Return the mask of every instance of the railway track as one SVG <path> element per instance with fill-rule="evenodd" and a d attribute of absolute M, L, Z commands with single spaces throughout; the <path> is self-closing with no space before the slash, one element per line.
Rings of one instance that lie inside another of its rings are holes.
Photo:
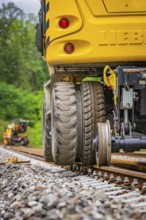
<path fill-rule="evenodd" d="M 145 152 L 141 153 L 142 152 L 137 152 L 135 153 L 114 153 L 112 156 L 112 165 L 113 165 L 126 168 L 128 169 L 144 172 L 146 172 L 146 154 Z"/>
<path fill-rule="evenodd" d="M 133 153 L 124 154 L 126 153 L 116 153 L 112 155 L 112 166 L 108 167 L 106 166 L 102 166 L 100 167 L 96 165 L 87 166 L 83 166 L 79 163 L 75 164 L 71 166 L 65 166 L 66 168 L 67 169 L 75 172 L 93 177 L 96 179 L 100 179 L 100 177 L 103 181 L 107 181 L 110 183 L 114 183 L 117 185 L 128 186 L 128 188 L 133 187 L 145 191 L 146 175 L 143 171 L 146 171 L 146 154 L 144 153 L 138 153 L 140 152 L 132 154 Z M 35 148 L 17 147 L 9 147 L 6 149 L 14 151 L 38 160 L 44 161 L 43 155 L 43 151 L 44 150 Z M 134 169 L 134 168 L 138 168 L 136 170 L 142 171 L 140 172 L 134 171 L 129 169 Z M 129 168 L 127 169 L 122 168 L 123 166 L 127 168 Z M 51 164 L 53 164 L 52 161 Z"/>
<path fill-rule="evenodd" d="M 62 178 L 69 178 L 72 182 L 76 181 L 83 185 L 93 189 L 97 192 L 101 192 L 108 197 L 109 201 L 112 201 L 112 204 L 117 203 L 121 203 L 125 206 L 135 209 L 135 208 L 142 214 L 146 214 L 146 175 L 145 173 L 128 170 L 112 166 L 110 167 L 99 167 L 95 165 L 91 166 L 81 166 L 80 163 L 69 166 L 64 167 L 58 166 L 52 163 L 50 163 L 51 166 L 50 171 L 56 175 L 61 175 Z M 21 154 L 20 159 L 22 157 L 27 160 L 31 157 L 31 160 L 36 160 L 35 164 L 39 160 L 43 161 L 43 157 L 41 149 L 33 150 L 35 149 L 26 149 L 22 148 L 18 149 L 18 147 L 12 148 L 6 149 L 6 151 L 17 156 Z M 46 167 L 47 163 L 42 162 Z"/>

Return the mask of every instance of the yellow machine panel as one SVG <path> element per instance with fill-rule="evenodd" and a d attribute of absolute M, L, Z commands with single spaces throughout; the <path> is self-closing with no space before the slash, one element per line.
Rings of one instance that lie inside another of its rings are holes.
<path fill-rule="evenodd" d="M 46 21 L 48 25 L 46 32 L 46 51 L 45 55 L 47 62 L 51 65 L 65 64 L 86 63 L 116 62 L 135 61 L 146 61 L 146 0 L 116 0 L 66 0 L 62 0 L 60 5 L 60 0 L 48 0 L 45 5 L 49 5 L 46 15 Z M 69 22 L 69 26 L 64 29 L 59 26 L 59 22 L 61 18 L 67 18 Z M 66 43 L 71 43 L 74 47 L 74 51 L 68 55 L 64 49 Z"/>
<path fill-rule="evenodd" d="M 146 12 L 146 5 L 145 0 L 117 0 L 119 1 L 115 0 L 103 0 L 103 2 L 107 11 L 111 13 L 118 13 L 116 12 L 124 13 L 131 12 L 129 13 L 140 12 Z"/>
<path fill-rule="evenodd" d="M 41 8 L 39 12 L 39 23 L 37 24 L 36 43 L 37 49 L 46 60 L 49 67 L 50 80 L 44 84 L 43 117 L 42 117 L 44 157 L 46 161 L 51 161 L 61 165 L 71 165 L 77 162 L 87 165 L 97 164 L 99 166 L 110 166 L 111 160 L 111 152 L 120 152 L 120 150 L 127 152 L 132 152 L 146 149 L 146 53 L 146 0 L 45 0 L 41 0 Z"/>
<path fill-rule="evenodd" d="M 63 0 L 61 1 L 61 5 L 60 6 L 60 1 L 48 0 L 47 3 L 48 5 L 49 3 L 49 9 L 47 13 L 46 14 L 46 20 L 49 21 L 49 27 L 46 32 L 46 36 L 49 37 L 50 37 L 50 41 L 51 41 L 57 38 L 62 37 L 75 32 L 79 30 L 81 28 L 82 24 L 82 19 L 81 17 L 75 0 L 69 0 L 71 1 Z M 58 25 L 59 20 L 64 17 L 67 18 L 69 20 L 70 24 L 70 28 L 69 28 L 65 30 L 60 29 Z"/>

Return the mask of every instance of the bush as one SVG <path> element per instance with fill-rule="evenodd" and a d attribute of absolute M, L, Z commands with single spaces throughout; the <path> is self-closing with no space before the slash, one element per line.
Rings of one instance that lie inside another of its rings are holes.
<path fill-rule="evenodd" d="M 0 142 L 2 145 L 3 141 L 3 135 L 4 131 L 8 124 L 8 122 L 3 120 L 0 120 Z"/>
<path fill-rule="evenodd" d="M 34 127 L 29 127 L 28 129 L 28 133 L 27 131 L 28 135 L 28 137 L 30 144 L 29 142 L 29 146 L 34 147 L 42 147 L 42 125 L 41 120 L 37 122 Z"/>
<path fill-rule="evenodd" d="M 0 119 L 2 119 L 8 121 L 9 121 L 15 118 L 23 118 L 29 120 L 31 126 L 34 126 L 37 121 L 41 119 L 40 110 L 41 112 L 42 96 L 42 92 L 28 93 L 30 92 L 25 91 L 21 91 L 21 90 L 14 87 L 15 86 L 4 84 L 6 83 L 1 83 L 0 86 L 0 102 L 1 110 Z"/>
<path fill-rule="evenodd" d="M 39 147 L 41 147 L 42 143 L 42 127 L 41 123 L 42 105 L 42 101 L 43 93 L 42 91 L 30 93 L 29 92 L 18 89 L 14 86 L 5 84 L 6 83 L 0 83 L 0 105 L 1 109 L 0 120 L 0 142 L 2 143 L 3 138 L 3 134 L 5 127 L 9 124 L 12 119 L 19 118 L 17 119 L 23 118 L 29 120 L 28 138 L 30 142 L 30 146 Z"/>

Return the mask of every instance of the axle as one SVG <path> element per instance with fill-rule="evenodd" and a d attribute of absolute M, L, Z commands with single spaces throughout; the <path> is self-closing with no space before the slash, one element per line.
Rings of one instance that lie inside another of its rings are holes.
<path fill-rule="evenodd" d="M 140 134 L 142 133 L 132 132 L 131 135 L 124 135 L 126 136 L 111 134 L 111 130 L 109 121 L 108 120 L 105 122 L 101 123 L 97 123 L 97 131 L 95 139 L 93 141 L 93 148 L 95 149 L 96 157 L 96 161 L 97 165 L 102 166 L 108 166 L 110 165 L 111 157 L 111 152 L 119 152 L 120 150 L 124 150 L 124 152 L 131 152 L 138 151 L 141 149 L 146 149 L 146 135 Z"/>
<path fill-rule="evenodd" d="M 126 152 L 140 151 L 140 149 L 146 149 L 146 135 L 142 135 L 140 136 L 130 136 L 124 137 L 116 136 L 112 136 L 112 152 L 116 152 L 120 150 L 121 149 L 125 151 Z"/>

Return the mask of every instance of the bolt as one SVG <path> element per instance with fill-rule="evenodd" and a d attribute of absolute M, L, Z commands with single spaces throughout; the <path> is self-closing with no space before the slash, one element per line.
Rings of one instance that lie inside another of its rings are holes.
<path fill-rule="evenodd" d="M 128 177 L 125 177 L 124 180 L 124 185 L 123 183 L 124 188 L 128 189 L 129 191 L 131 189 L 131 185 L 130 181 Z"/>
<path fill-rule="evenodd" d="M 98 173 L 98 177 L 101 178 L 102 176 L 102 172 L 100 170 Z"/>
<path fill-rule="evenodd" d="M 122 183 L 121 177 L 119 175 L 116 179 L 116 184 L 118 184 L 118 185 Z"/>
<path fill-rule="evenodd" d="M 86 171 L 88 172 L 88 176 L 91 176 L 92 174 L 93 173 L 91 168 L 90 168 Z"/>
<path fill-rule="evenodd" d="M 80 169 L 80 168 L 77 164 L 76 169 L 77 174 L 78 173 Z"/>
<path fill-rule="evenodd" d="M 127 177 L 125 177 L 124 180 L 124 185 L 126 186 L 130 184 L 129 178 Z"/>
<path fill-rule="evenodd" d="M 104 180 L 108 180 L 109 177 L 108 176 L 107 172 L 105 172 L 103 178 L 104 176 Z"/>
<path fill-rule="evenodd" d="M 144 181 L 143 186 L 143 187 L 141 188 L 146 189 L 146 181 L 145 183 Z"/>
<path fill-rule="evenodd" d="M 133 189 L 139 188 L 139 184 L 137 179 L 134 179 L 132 183 L 133 184 L 131 184 Z"/>
<path fill-rule="evenodd" d="M 98 175 L 96 170 L 93 170 L 93 177 L 95 177 L 95 179 Z"/>
<path fill-rule="evenodd" d="M 136 179 L 134 179 L 132 184 L 134 185 L 138 185 L 138 180 Z"/>
<path fill-rule="evenodd" d="M 115 178 L 113 174 L 110 174 L 109 181 L 109 183 L 113 183 L 115 180 Z"/>
<path fill-rule="evenodd" d="M 141 192 L 142 194 L 146 194 L 146 182 L 144 182 L 142 188 Z"/>

